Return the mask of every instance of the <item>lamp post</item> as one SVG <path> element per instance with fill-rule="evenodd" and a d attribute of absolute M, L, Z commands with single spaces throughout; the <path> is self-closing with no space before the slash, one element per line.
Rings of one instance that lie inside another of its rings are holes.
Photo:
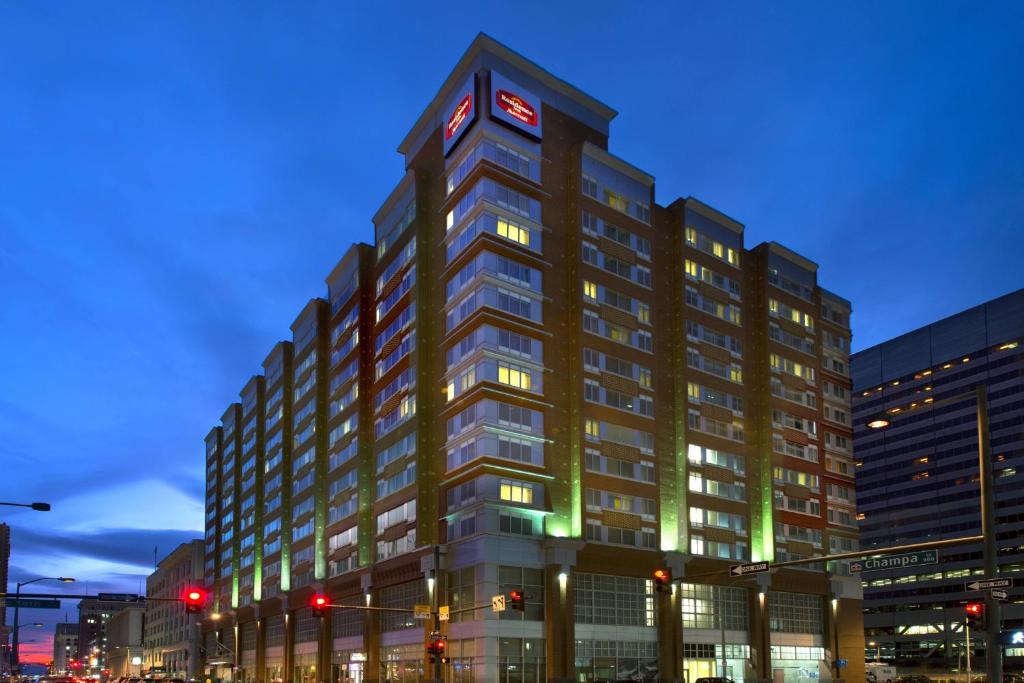
<path fill-rule="evenodd" d="M 977 385 L 975 389 L 976 417 L 978 441 L 978 458 L 984 570 L 987 578 L 995 578 L 998 572 L 995 518 L 994 490 L 989 432 L 987 385 Z M 1002 654 L 999 639 L 1001 624 L 1001 604 L 986 591 L 985 599 L 986 625 L 985 634 L 986 664 L 986 680 L 995 683 L 1002 681 Z M 876 416 L 865 425 L 872 429 L 883 429 L 891 424 L 890 416 L 897 414 L 891 411 L 888 415 Z M 937 401 L 932 401 L 924 404 L 931 408 L 964 398 L 968 394 L 960 394 Z"/>
<path fill-rule="evenodd" d="M 12 669 L 20 674 L 19 645 L 18 633 L 19 629 L 19 613 L 20 591 L 22 587 L 39 581 L 48 580 L 53 580 L 67 583 L 74 582 L 76 579 L 69 577 L 40 577 L 23 582 L 16 583 L 16 591 L 14 613 L 12 640 Z M 48 511 L 49 506 L 45 507 Z"/>
<path fill-rule="evenodd" d="M 0 505 L 8 506 L 27 507 L 37 511 L 50 511 L 51 507 L 49 503 L 42 502 L 24 503 L 0 502 Z"/>

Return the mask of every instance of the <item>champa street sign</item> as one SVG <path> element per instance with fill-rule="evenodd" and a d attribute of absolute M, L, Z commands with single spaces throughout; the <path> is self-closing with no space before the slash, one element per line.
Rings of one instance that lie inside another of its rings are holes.
<path fill-rule="evenodd" d="M 850 567 L 851 572 L 864 572 L 937 564 L 939 560 L 937 549 L 928 550 L 873 558 L 851 562 Z"/>
<path fill-rule="evenodd" d="M 414 618 L 420 620 L 426 620 L 430 618 L 431 612 L 430 605 L 416 604 L 418 605 L 414 605 Z"/>

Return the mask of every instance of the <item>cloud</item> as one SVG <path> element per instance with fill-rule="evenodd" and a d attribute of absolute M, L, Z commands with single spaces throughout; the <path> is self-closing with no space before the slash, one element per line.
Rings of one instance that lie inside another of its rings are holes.
<path fill-rule="evenodd" d="M 94 532 L 67 532 L 43 531 L 14 527 L 12 531 L 12 549 L 16 549 L 18 560 L 11 565 L 11 579 L 15 581 L 25 577 L 37 575 L 34 562 L 26 563 L 25 559 L 32 560 L 36 557 L 62 558 L 73 569 L 75 560 L 85 559 L 129 569 L 138 568 L 141 573 L 148 573 L 154 565 L 154 548 L 158 549 L 158 553 L 161 558 L 182 543 L 195 539 L 198 533 L 194 530 L 119 528 L 100 529 Z M 102 581 L 138 575 L 123 571 L 104 574 L 95 578 Z M 31 572 L 22 569 L 25 565 L 34 567 Z M 80 581 L 91 577 L 76 576 Z M 85 566 L 96 565 L 91 562 L 84 562 Z"/>

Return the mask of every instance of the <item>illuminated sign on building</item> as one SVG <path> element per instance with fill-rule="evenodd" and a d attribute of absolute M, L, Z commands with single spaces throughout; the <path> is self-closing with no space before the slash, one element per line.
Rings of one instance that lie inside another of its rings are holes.
<path fill-rule="evenodd" d="M 444 156 L 447 156 L 476 120 L 478 111 L 477 102 L 476 75 L 471 74 L 460 89 L 456 91 L 450 104 L 445 110 L 446 114 L 443 124 Z"/>
<path fill-rule="evenodd" d="M 514 83 L 499 73 L 491 71 L 490 96 L 490 114 L 492 118 L 538 139 L 542 137 L 541 102 L 537 96 Z"/>

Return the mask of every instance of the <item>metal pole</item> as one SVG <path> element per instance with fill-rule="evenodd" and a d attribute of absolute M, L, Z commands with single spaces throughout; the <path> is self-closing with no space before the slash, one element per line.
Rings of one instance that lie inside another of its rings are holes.
<path fill-rule="evenodd" d="M 16 673 L 20 674 L 19 646 L 19 604 L 21 583 L 16 583 L 16 601 L 14 609 L 13 629 L 12 640 L 12 671 Z"/>
<path fill-rule="evenodd" d="M 433 568 L 434 578 L 432 594 L 433 630 L 440 636 L 441 626 L 439 608 L 440 603 L 439 598 L 440 579 L 441 579 L 439 567 L 440 563 L 440 549 L 439 545 L 435 544 L 433 550 Z M 441 683 L 442 679 L 441 675 L 442 667 L 441 660 L 443 656 L 447 656 L 447 652 L 434 654 L 434 679 L 435 683 Z"/>
<path fill-rule="evenodd" d="M 721 655 L 722 665 L 722 669 L 721 678 L 728 678 L 727 668 L 726 647 L 725 620 L 724 600 L 723 587 L 720 585 L 716 585 L 716 589 L 718 606 L 717 610 L 720 627 L 720 633 L 722 653 Z"/>
<path fill-rule="evenodd" d="M 979 450 L 980 489 L 982 534 L 984 538 L 983 551 L 985 574 L 987 578 L 995 578 L 998 574 L 997 540 L 996 535 L 994 490 L 989 432 L 987 389 L 986 385 L 979 385 L 976 389 L 978 444 Z M 986 626 L 985 630 L 986 672 L 987 681 L 995 683 L 1002 681 L 1002 654 L 999 636 L 1001 625 L 1001 604 L 992 597 L 990 592 L 986 592 L 985 599 Z"/>
<path fill-rule="evenodd" d="M 970 682 L 972 669 L 971 660 L 970 633 L 969 625 L 965 620 L 966 644 L 966 664 L 968 683 Z"/>

